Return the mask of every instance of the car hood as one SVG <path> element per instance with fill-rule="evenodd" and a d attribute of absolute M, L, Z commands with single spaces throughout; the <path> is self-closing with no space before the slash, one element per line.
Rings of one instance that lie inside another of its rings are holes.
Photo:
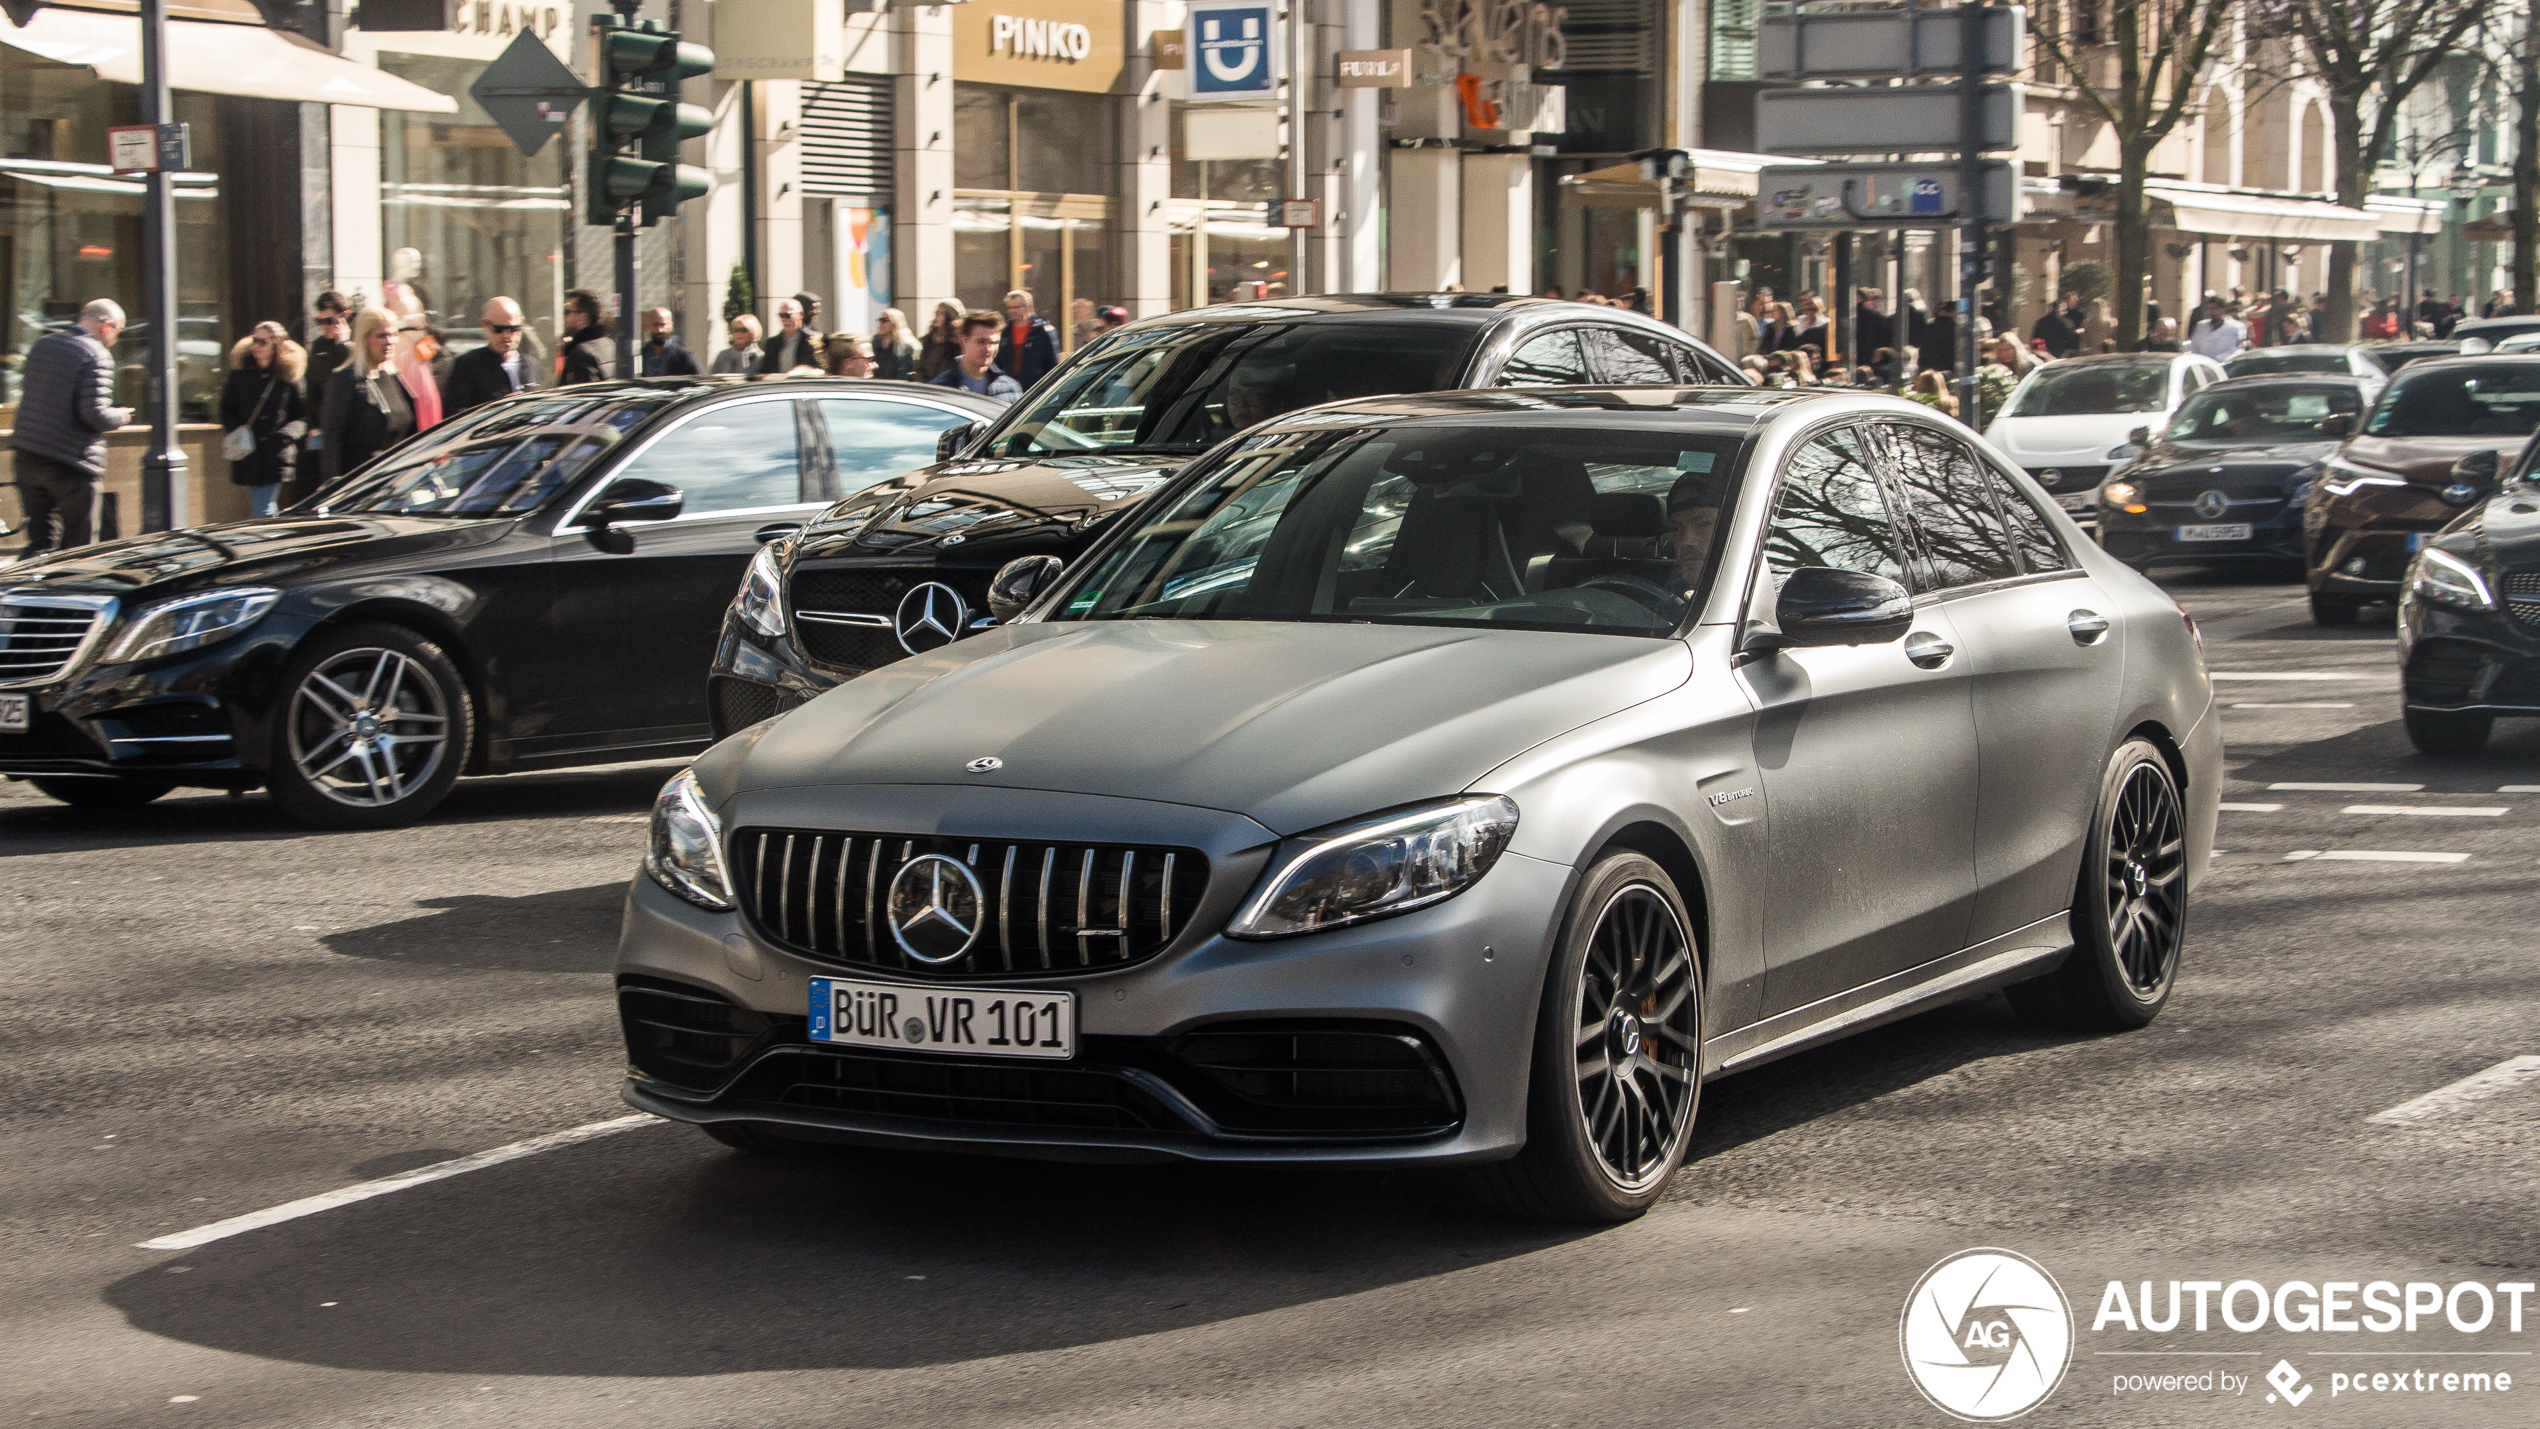
<path fill-rule="evenodd" d="M 1624 636 L 1411 626 L 1210 621 L 1028 623 L 999 628 L 853 679 L 781 719 L 760 736 L 739 771 L 739 790 L 826 785 L 954 783 L 1156 800 L 1240 813 L 1283 835 L 1403 804 L 1453 795 L 1525 748 L 1682 685 L 1692 661 L 1684 642 Z M 1003 765 L 974 775 L 964 766 L 986 756 Z"/>
<path fill-rule="evenodd" d="M 162 532 L 81 548 L 0 570 L 0 587 L 28 587 L 129 596 L 173 595 L 216 586 L 289 583 L 358 563 L 395 559 L 421 551 L 455 550 L 491 542 L 513 526 L 515 518 L 480 520 L 315 514 L 277 517 Z"/>
<path fill-rule="evenodd" d="M 2021 464 L 2105 464 L 2109 450 L 2124 444 L 2133 430 L 2143 426 L 2157 431 L 2168 421 L 2166 412 L 1999 418 L 1987 429 L 1986 437 L 1997 449 Z"/>
<path fill-rule="evenodd" d="M 2540 566 L 2540 493 L 2524 485 L 2490 498 L 2480 516 L 2479 533 L 2485 551 L 2500 569 L 2526 571 Z"/>
<path fill-rule="evenodd" d="M 2441 486 L 2450 483 L 2453 463 L 2480 450 L 2496 450 L 2501 464 L 2517 454 L 2529 437 L 2525 436 L 2435 436 L 2395 438 L 2358 435 L 2347 442 L 2341 454 L 2345 460 L 2363 466 L 2386 470 L 2417 483 Z"/>
<path fill-rule="evenodd" d="M 1193 457 L 1187 454 L 1086 454 L 1033 459 L 961 460 L 922 468 L 842 500 L 806 526 L 792 548 L 793 561 L 904 555 L 932 561 L 959 547 L 964 563 L 992 563 L 1071 542 L 1123 511 L 1131 509 Z"/>
<path fill-rule="evenodd" d="M 2261 444 L 2161 444 L 2125 470 L 2124 479 L 2160 483 L 2175 481 L 2204 483 L 2213 478 L 2279 476 L 2323 460 L 2337 449 L 2334 440 Z"/>

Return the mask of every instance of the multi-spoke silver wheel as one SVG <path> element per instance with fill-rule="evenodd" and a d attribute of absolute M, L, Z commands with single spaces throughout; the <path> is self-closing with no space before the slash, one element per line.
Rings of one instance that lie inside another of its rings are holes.
<path fill-rule="evenodd" d="M 2155 764 L 2137 764 L 2127 773 L 2110 813 L 2105 843 L 2105 901 L 2109 944 L 2127 984 L 2138 997 L 2156 998 L 2171 980 L 2182 940 L 2185 893 L 2185 846 L 2180 805 L 2171 782 Z"/>
<path fill-rule="evenodd" d="M 1692 1125 L 1699 1092 L 1699 1000 L 1694 986 L 1698 967 L 1685 930 L 1670 901 L 1647 883 L 1631 883 L 1609 896 L 1590 936 L 1573 1003 L 1576 1104 L 1587 1138 L 1604 1173 L 1623 1191 L 1643 1190 L 1672 1171 Z"/>
<path fill-rule="evenodd" d="M 434 783 L 450 755 L 451 711 L 440 680 L 411 654 L 391 648 L 359 646 L 330 654 L 306 671 L 292 692 L 286 716 L 287 754 L 303 785 L 328 799 L 357 810 L 386 810 L 406 802 Z"/>

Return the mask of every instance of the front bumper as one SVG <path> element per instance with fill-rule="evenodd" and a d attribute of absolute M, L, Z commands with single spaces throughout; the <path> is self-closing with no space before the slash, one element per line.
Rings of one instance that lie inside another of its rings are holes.
<path fill-rule="evenodd" d="M 1073 988 L 1079 1000 L 1080 1055 L 1065 1064 L 847 1050 L 807 1042 L 809 979 L 832 975 L 943 990 L 944 986 L 799 957 L 759 936 L 740 913 L 709 914 L 639 876 L 626 902 L 618 972 L 629 1040 L 628 1103 L 677 1121 L 755 1123 L 818 1139 L 1064 1159 L 1459 1162 L 1505 1156 L 1522 1144 L 1530 1045 L 1546 959 L 1571 870 L 1511 853 L 1465 894 L 1409 915 L 1271 943 L 1227 939 L 1213 932 L 1260 874 L 1273 847 L 1255 824 L 1188 809 L 1163 816 L 1216 825 L 1166 833 L 1211 853 L 1212 879 L 1202 914 L 1164 954 L 1122 971 L 1034 978 L 1030 986 Z M 1126 813 L 1154 837 L 1160 805 L 1039 794 L 1010 803 L 1028 818 L 1109 830 Z M 875 826 L 970 835 L 973 818 L 916 819 L 914 810 Z M 697 1025 L 648 1026 L 640 1010 L 683 999 Z M 857 818 L 871 825 L 891 797 L 859 794 Z M 1228 1054 L 1229 1045 L 1284 1041 L 1290 1052 Z M 1028 835 L 1006 817 L 1001 833 Z"/>
<path fill-rule="evenodd" d="M 2189 512 L 2181 520 L 2157 502 L 2150 513 L 2132 514 L 2100 507 L 2099 540 L 2108 553 L 2139 567 L 2166 561 L 2203 561 L 2240 559 L 2299 560 L 2304 557 L 2300 507 L 2284 507 L 2262 520 L 2250 521 L 2251 534 L 2247 539 L 2227 541 L 2181 540 L 2178 533 L 2182 526 L 2205 525 Z"/>
<path fill-rule="evenodd" d="M 0 733 L 0 778 L 138 778 L 184 786 L 242 789 L 260 786 L 271 712 L 294 631 L 282 621 L 269 620 L 246 635 L 186 655 L 140 664 L 89 666 L 54 684 L 21 691 L 31 696 L 30 728 L 23 733 Z"/>
<path fill-rule="evenodd" d="M 2399 606 L 2399 649 L 2405 705 L 2411 709 L 2540 717 L 2540 602 L 2511 602 L 2506 611 L 2457 611 L 2410 594 Z"/>

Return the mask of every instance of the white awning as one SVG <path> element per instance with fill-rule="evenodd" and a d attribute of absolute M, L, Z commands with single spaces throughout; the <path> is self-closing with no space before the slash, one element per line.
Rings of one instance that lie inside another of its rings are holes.
<path fill-rule="evenodd" d="M 2424 200 L 2392 195 L 2374 195 L 2366 199 L 2365 208 L 2376 220 L 2382 233 L 2431 235 L 2441 232 L 2449 205 L 2444 200 Z"/>
<path fill-rule="evenodd" d="M 2146 196 L 2170 206 L 2172 227 L 2186 233 L 2305 242 L 2374 241 L 2384 232 L 2379 216 L 2321 199 L 2236 192 L 2215 188 L 2156 182 L 2145 185 Z"/>
<path fill-rule="evenodd" d="M 252 25 L 169 20 L 167 49 L 170 85 L 176 90 L 436 113 L 456 113 L 456 100 L 366 65 L 347 60 L 298 35 Z M 22 27 L 0 21 L 0 43 L 52 61 L 91 68 L 102 81 L 132 84 L 141 83 L 140 26 L 135 16 L 46 7 Z"/>

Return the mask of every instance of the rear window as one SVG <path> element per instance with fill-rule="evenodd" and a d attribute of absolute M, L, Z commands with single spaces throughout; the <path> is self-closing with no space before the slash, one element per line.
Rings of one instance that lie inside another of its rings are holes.
<path fill-rule="evenodd" d="M 2347 354 L 2341 349 L 2260 349 L 2233 357 L 2224 364 L 2226 372 L 2234 378 L 2264 375 L 2307 373 L 2346 374 L 2351 372 Z"/>
<path fill-rule="evenodd" d="M 1443 390 L 1458 384 L 1481 328 L 1463 323 L 1385 320 L 1177 326 L 1117 334 L 1043 383 L 1012 409 L 986 442 L 985 454 L 1006 457 L 1106 451 L 1195 452 L 1277 415 L 1336 399 Z"/>
<path fill-rule="evenodd" d="M 2005 416 L 2030 417 L 2093 415 L 2160 411 L 2169 404 L 2170 364 L 2128 363 L 2053 364 L 2038 371 L 2016 396 Z"/>
<path fill-rule="evenodd" d="M 2165 434 L 2170 440 L 2205 442 L 2274 442 L 2331 439 L 2319 430 L 2318 423 L 2333 415 L 2355 416 L 2362 408 L 2360 393 L 2351 385 L 2324 383 L 2314 387 L 2293 385 L 2208 389 L 2185 402 Z"/>

